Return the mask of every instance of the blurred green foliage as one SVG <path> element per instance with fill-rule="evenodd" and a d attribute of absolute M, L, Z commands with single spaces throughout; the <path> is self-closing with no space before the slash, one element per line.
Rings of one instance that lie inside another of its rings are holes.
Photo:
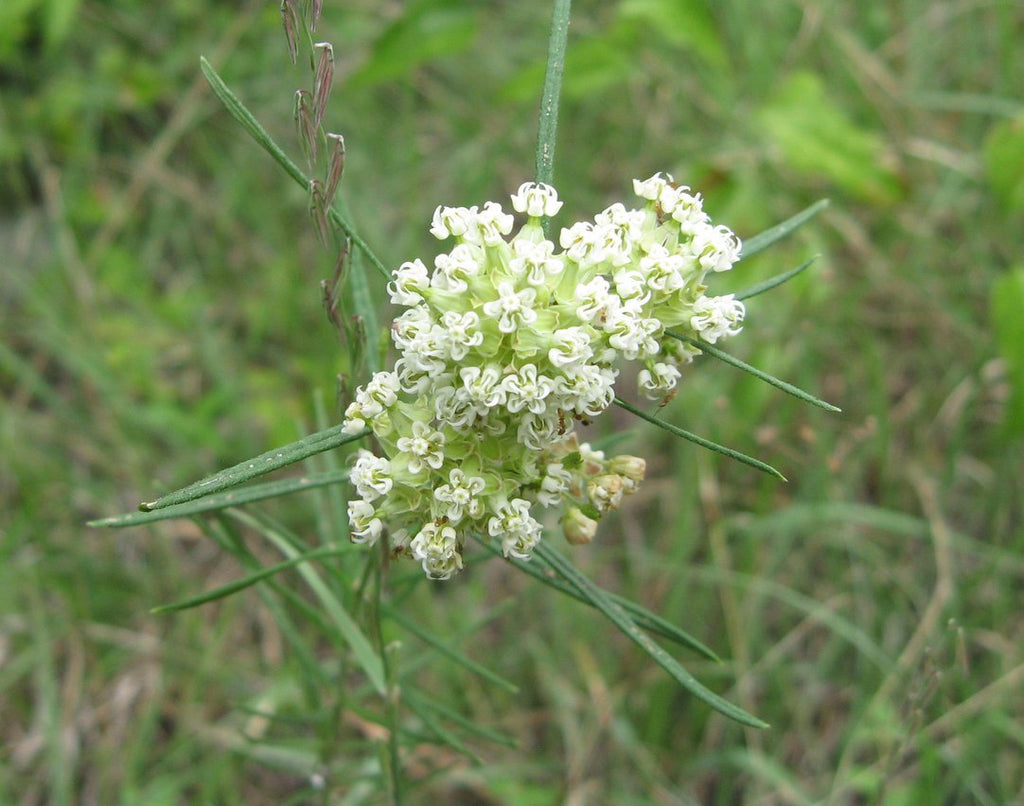
<path fill-rule="evenodd" d="M 977 5 L 816 2 L 762 5 L 685 0 L 576 3 L 555 174 L 570 218 L 627 194 L 631 178 L 666 169 L 704 194 L 710 213 L 747 237 L 825 195 L 834 200 L 827 215 L 782 246 L 736 268 L 730 287 L 741 288 L 821 253 L 820 266 L 750 305 L 746 335 L 731 346 L 745 359 L 843 406 L 842 418 L 811 411 L 753 380 L 702 359 L 665 415 L 682 426 L 772 461 L 792 479 L 786 487 L 654 436 L 625 419 L 609 427 L 651 461 L 645 493 L 574 560 L 608 586 L 691 628 L 729 661 L 692 669 L 776 727 L 754 736 L 720 723 L 604 632 L 602 623 L 490 563 L 472 567 L 456 585 L 403 591 L 408 612 L 521 686 L 511 698 L 435 658 L 415 670 L 418 681 L 473 724 L 495 726 L 520 738 L 515 751 L 481 741 L 482 768 L 411 746 L 415 769 L 450 770 L 426 782 L 420 802 L 703 802 L 895 802 L 1010 803 L 1024 787 L 1019 592 L 1024 582 L 1021 429 L 1021 104 L 1023 9 L 1009 0 Z M 197 61 L 203 53 L 293 154 L 292 93 L 309 82 L 307 65 L 289 65 L 276 3 L 5 0 L 0 5 L 0 331 L 0 732 L 0 802 L 308 803 L 324 752 L 357 759 L 367 743 L 360 715 L 343 709 L 344 685 L 318 714 L 306 708 L 303 668 L 263 601 L 247 594 L 200 611 L 153 618 L 147 609 L 245 575 L 190 522 L 114 535 L 81 526 L 310 430 L 315 394 L 330 402 L 349 361 L 321 310 L 319 286 L 335 259 L 316 244 L 303 196 L 245 139 L 203 87 Z M 326 2 L 321 36 L 335 44 L 337 75 L 329 126 L 345 135 L 349 153 L 343 192 L 362 233 L 390 264 L 433 253 L 427 226 L 433 206 L 498 200 L 530 175 L 548 11 L 543 4 Z M 301 535 L 322 535 L 331 504 L 297 499 L 271 510 Z M 332 782 L 358 802 L 374 802 L 357 781 Z"/>

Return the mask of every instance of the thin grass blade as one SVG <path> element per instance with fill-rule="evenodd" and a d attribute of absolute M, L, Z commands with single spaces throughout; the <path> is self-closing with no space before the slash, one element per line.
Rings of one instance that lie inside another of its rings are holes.
<path fill-rule="evenodd" d="M 614 401 L 617 405 L 635 415 L 675 435 L 686 439 L 710 450 L 727 456 L 784 481 L 788 481 L 779 471 L 766 463 L 735 450 L 711 441 L 650 415 L 616 396 Z"/>
<path fill-rule="evenodd" d="M 422 722 L 424 726 L 439 743 L 446 745 L 456 752 L 470 759 L 477 765 L 483 765 L 483 760 L 442 724 L 431 714 L 426 706 L 428 700 L 413 696 L 406 690 L 403 697 L 403 702 Z"/>
<path fill-rule="evenodd" d="M 773 376 L 733 356 L 702 340 L 692 338 L 670 331 L 666 331 L 667 335 L 680 341 L 695 346 L 705 353 L 746 372 L 771 385 L 803 401 L 832 412 L 841 412 L 840 408 L 826 402 L 795 386 Z"/>
<path fill-rule="evenodd" d="M 184 504 L 172 505 L 155 511 L 137 512 L 91 521 L 86 524 L 92 527 L 120 528 L 135 526 L 163 520 L 188 517 L 233 506 L 237 506 L 325 486 L 341 483 L 348 479 L 348 469 L 342 469 L 329 472 L 314 474 L 255 485 L 221 494 L 211 495 Z"/>
<path fill-rule="evenodd" d="M 355 660 L 365 673 L 370 683 L 381 696 L 386 696 L 387 689 L 382 661 L 375 651 L 371 643 L 327 584 L 312 566 L 307 563 L 300 563 L 297 568 L 307 584 L 320 602 L 325 612 L 337 629 L 337 634 L 351 649 Z M 297 547 L 298 541 L 293 535 L 267 517 L 254 517 L 245 512 L 234 510 L 230 513 L 233 518 L 254 528 L 289 559 L 295 559 L 304 555 Z"/>
<path fill-rule="evenodd" d="M 201 69 L 216 96 L 249 136 L 273 158 L 304 190 L 308 190 L 310 180 L 276 143 L 263 128 L 247 108 L 229 88 L 206 59 L 201 57 L 200 62 Z M 356 232 L 354 225 L 348 217 L 332 206 L 328 209 L 328 216 L 351 240 L 353 244 L 365 254 L 373 266 L 386 280 L 391 281 L 390 273 L 368 245 Z"/>
<path fill-rule="evenodd" d="M 150 613 L 159 614 L 184 610 L 199 606 L 231 595 L 303 562 L 308 562 L 328 556 L 338 556 L 344 553 L 343 549 L 325 547 L 280 563 L 207 592 L 171 604 L 159 606 L 151 609 Z"/>
<path fill-rule="evenodd" d="M 420 696 L 418 691 L 410 691 L 404 688 L 403 693 L 406 699 L 412 698 L 421 708 L 435 713 L 463 729 L 467 732 L 494 743 L 509 747 L 517 747 L 518 743 L 515 739 L 507 735 L 475 723 L 469 720 L 456 711 L 440 704 L 436 699 L 431 699 Z"/>
<path fill-rule="evenodd" d="M 424 630 L 404 615 L 400 609 L 389 607 L 382 602 L 381 606 L 382 612 L 406 630 L 433 648 L 440 654 L 471 672 L 488 680 L 509 693 L 516 694 L 519 690 L 516 685 L 476 662 L 458 650 L 441 641 L 435 636 Z"/>
<path fill-rule="evenodd" d="M 744 239 L 741 255 L 742 259 L 749 258 L 787 236 L 804 223 L 825 209 L 829 204 L 829 199 L 821 199 L 790 218 L 748 239 Z"/>
<path fill-rule="evenodd" d="M 146 512 L 192 501 L 224 490 L 317 454 L 363 438 L 372 432 L 368 429 L 355 435 L 344 433 L 342 424 L 316 433 L 282 447 L 272 450 L 228 468 L 153 501 L 140 504 L 140 510 Z"/>
<path fill-rule="evenodd" d="M 378 307 L 375 303 L 366 273 L 360 270 L 349 271 L 349 291 L 351 298 L 351 309 L 354 313 L 362 318 L 366 342 L 366 349 L 365 353 L 366 369 L 372 374 L 380 370 L 381 354 L 381 331 L 378 312 Z"/>
<path fill-rule="evenodd" d="M 801 273 L 808 268 L 817 260 L 817 256 L 809 259 L 795 268 L 779 274 L 760 283 L 756 284 L 734 294 L 735 298 L 739 300 L 744 300 L 753 297 L 770 290 L 786 282 Z"/>
<path fill-rule="evenodd" d="M 706 688 L 659 645 L 638 627 L 628 614 L 601 589 L 549 545 L 542 543 L 536 549 L 537 554 L 560 576 L 575 588 L 615 626 L 649 655 L 651 659 L 663 668 L 686 690 L 712 708 L 725 716 L 742 724 L 757 728 L 767 728 L 768 724 Z"/>
<path fill-rule="evenodd" d="M 628 613 L 637 625 L 646 630 L 694 651 L 705 658 L 717 663 L 721 663 L 721 658 L 710 648 L 693 636 L 634 602 L 619 595 L 608 592 L 608 596 Z M 504 557 L 500 549 L 491 542 L 480 538 L 474 535 L 480 544 L 496 556 L 501 557 L 521 571 L 533 577 L 543 584 L 562 594 L 567 595 L 587 605 L 592 604 L 572 586 L 558 578 L 549 575 L 541 564 Z"/>

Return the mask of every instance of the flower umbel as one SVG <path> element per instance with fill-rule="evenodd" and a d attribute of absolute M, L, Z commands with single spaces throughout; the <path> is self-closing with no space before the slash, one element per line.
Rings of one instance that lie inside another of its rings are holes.
<path fill-rule="evenodd" d="M 387 533 L 391 551 L 419 561 L 428 577 L 445 580 L 462 569 L 465 538 L 470 533 L 494 538 L 507 558 L 528 559 L 544 531 L 534 509 L 566 507 L 561 520 L 567 539 L 575 545 L 593 540 L 600 518 L 636 490 L 644 474 L 644 460 L 630 456 L 606 457 L 577 440 L 574 424 L 597 417 L 612 403 L 620 360 L 639 361 L 638 389 L 653 400 L 671 393 L 694 352 L 664 338 L 666 328 L 712 343 L 740 332 L 745 310 L 732 295 L 706 296 L 705 277 L 729 269 L 740 257 L 740 241 L 727 227 L 712 225 L 699 196 L 662 173 L 633 185 L 644 205 L 637 210 L 616 202 L 593 218 L 562 229 L 557 244 L 544 236 L 540 221 L 557 213 L 562 204 L 552 186 L 525 182 L 512 197 L 512 208 L 527 220 L 511 238 L 514 218 L 494 202 L 471 208 L 437 207 L 430 230 L 440 240 L 455 240 L 451 249 L 435 258 L 432 272 L 418 259 L 401 264 L 389 288 L 392 303 L 408 308 L 394 322 L 391 339 L 401 355 L 393 371 L 379 372 L 359 391 L 345 413 L 344 430 L 352 434 L 371 427 L 386 456 L 359 451 L 350 476 L 359 498 L 348 506 L 353 541 L 373 543 Z"/>

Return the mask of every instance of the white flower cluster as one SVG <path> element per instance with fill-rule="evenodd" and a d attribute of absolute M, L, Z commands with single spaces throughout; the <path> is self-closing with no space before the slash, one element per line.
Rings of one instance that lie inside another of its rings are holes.
<path fill-rule="evenodd" d="M 472 208 L 438 207 L 430 232 L 455 246 L 435 258 L 432 271 L 419 259 L 401 265 L 388 289 L 393 303 L 408 308 L 392 324 L 392 340 L 401 355 L 391 371 L 377 373 L 346 408 L 344 430 L 354 434 L 371 427 L 387 458 L 360 450 L 350 476 L 360 498 L 348 505 L 352 540 L 373 543 L 387 530 L 392 551 L 417 559 L 430 578 L 445 579 L 461 569 L 465 537 L 472 532 L 496 539 L 507 557 L 528 559 L 543 530 L 532 509 L 568 505 L 562 521 L 567 538 L 575 544 L 591 540 L 601 514 L 615 508 L 644 476 L 644 460 L 627 456 L 608 458 L 575 440 L 574 423 L 595 418 L 612 403 L 620 358 L 641 362 L 639 390 L 653 401 L 670 393 L 695 350 L 663 335 L 667 327 L 711 343 L 739 332 L 745 307 L 731 296 L 706 296 L 706 274 L 728 270 L 739 257 L 740 241 L 727 227 L 712 225 L 698 195 L 661 174 L 633 185 L 645 205 L 637 210 L 615 203 L 593 219 L 561 230 L 558 247 L 544 236 L 540 218 L 555 215 L 561 206 L 553 187 L 526 182 L 512 198 L 512 208 L 528 220 L 511 239 L 514 219 L 495 202 Z"/>

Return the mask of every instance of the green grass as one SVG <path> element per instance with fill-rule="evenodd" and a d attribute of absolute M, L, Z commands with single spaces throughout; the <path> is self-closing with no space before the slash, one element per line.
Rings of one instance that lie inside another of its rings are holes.
<path fill-rule="evenodd" d="M 769 461 L 789 484 L 679 441 L 615 409 L 595 436 L 628 434 L 624 447 L 649 459 L 647 482 L 589 546 L 569 555 L 591 578 L 688 630 L 726 661 L 675 653 L 697 678 L 773 725 L 765 732 L 735 726 L 688 695 L 596 614 L 477 551 L 468 572 L 443 586 L 420 583 L 417 568 L 392 568 L 392 605 L 455 654 L 455 660 L 386 618 L 384 641 L 400 640 L 394 666 L 430 698 L 401 716 L 425 740 L 407 745 L 408 802 L 505 803 L 1009 803 L 1024 796 L 1023 454 L 1010 402 L 1020 346 L 992 333 L 989 295 L 1021 260 L 1023 212 L 1012 167 L 1019 152 L 1024 13 L 1010 0 L 979 5 L 809 3 L 767 5 L 754 20 L 745 3 L 623 2 L 575 6 L 554 173 L 569 221 L 625 195 L 631 178 L 666 169 L 704 193 L 711 215 L 748 237 L 826 196 L 831 207 L 793 236 L 734 269 L 730 288 L 742 289 L 821 254 L 815 267 L 748 304 L 748 327 L 729 352 L 842 407 L 842 415 L 819 411 L 712 358 L 698 360 L 664 417 L 683 428 Z M 289 106 L 309 69 L 289 66 L 276 6 L 122 4 L 27 2 L 22 27 L 0 25 L 0 246 L 4 259 L 0 322 L 0 803 L 378 803 L 373 694 L 332 639 L 334 606 L 312 597 L 302 568 L 322 575 L 328 595 L 358 614 L 361 553 L 283 572 L 276 581 L 183 613 L 149 613 L 287 558 L 261 536 L 276 523 L 282 546 L 314 548 L 334 538 L 342 508 L 334 491 L 312 491 L 247 511 L 259 520 L 174 521 L 117 532 L 84 526 L 334 422 L 335 375 L 354 372 L 321 308 L 319 281 L 333 272 L 333 257 L 318 246 L 302 192 L 242 133 L 204 86 L 198 56 L 204 54 L 280 143 L 299 158 Z M 381 12 L 377 3 L 326 4 L 320 35 L 334 44 L 338 79 L 328 115 L 349 148 L 343 190 L 353 220 L 387 266 L 433 253 L 427 225 L 434 206 L 498 199 L 530 177 L 549 11 L 546 5 L 437 2 Z M 459 652 L 518 687 L 516 694 L 465 670 Z M 483 763 L 429 741 L 431 719 Z M 672 12 L 688 23 L 658 29 L 655 15 Z M 59 8 L 72 9 L 75 24 L 61 28 Z"/>

